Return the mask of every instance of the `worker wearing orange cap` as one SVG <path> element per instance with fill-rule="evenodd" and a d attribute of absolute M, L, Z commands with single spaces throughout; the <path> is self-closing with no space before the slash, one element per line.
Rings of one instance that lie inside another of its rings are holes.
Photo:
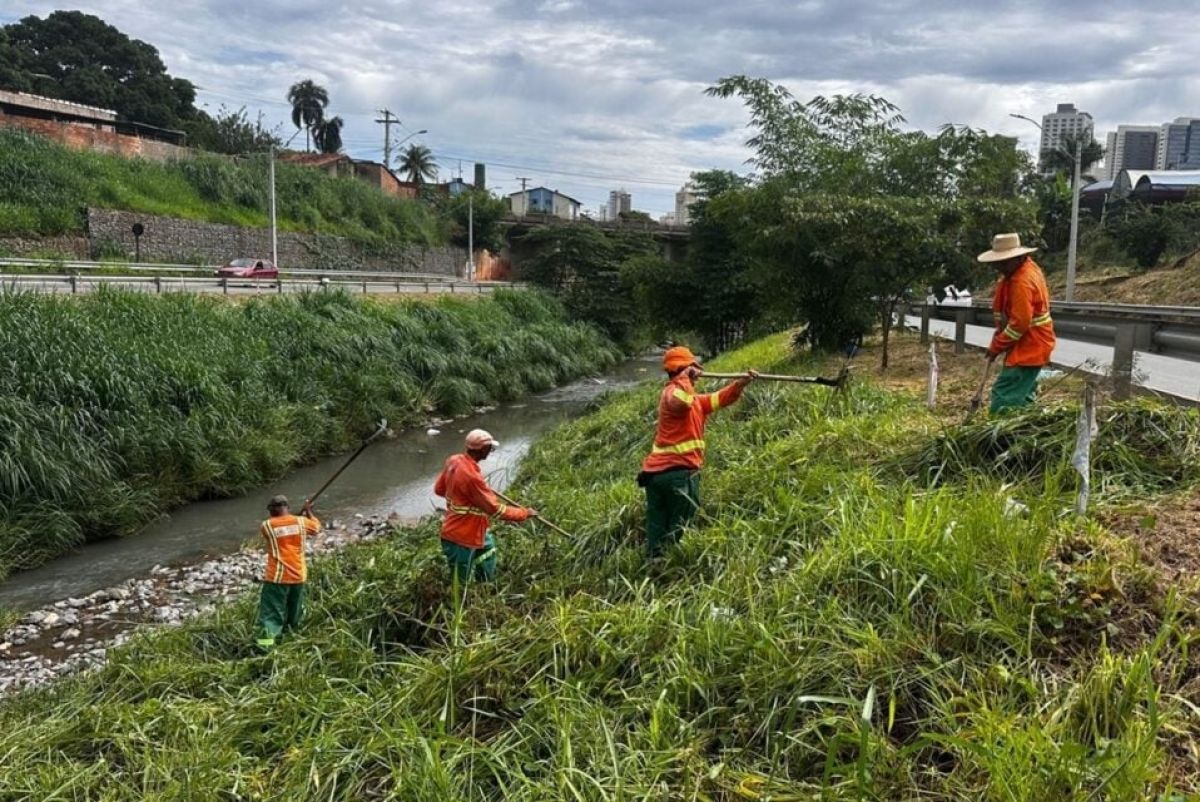
<path fill-rule="evenodd" d="M 684 526 L 691 520 L 699 506 L 699 472 L 703 464 L 705 449 L 704 433 L 707 420 L 712 413 L 737 401 L 746 385 L 758 376 L 755 370 L 714 393 L 696 394 L 693 383 L 703 372 L 695 355 L 686 347 L 678 346 L 665 351 L 662 364 L 669 379 L 660 396 L 657 428 L 651 452 L 644 461 L 637 483 L 646 490 L 647 504 L 646 536 L 649 555 L 653 558 L 660 556 L 665 548 L 678 542 Z"/>
<path fill-rule="evenodd" d="M 493 581 L 496 574 L 496 548 L 488 526 L 495 519 L 521 523 L 538 514 L 534 509 L 507 505 L 501 502 L 488 485 L 478 465 L 500 444 L 486 430 L 476 429 L 468 433 L 465 440 L 466 451 L 449 457 L 435 483 L 434 493 L 447 499 L 447 510 L 441 530 L 442 549 L 451 572 L 452 580 L 458 583 Z"/>

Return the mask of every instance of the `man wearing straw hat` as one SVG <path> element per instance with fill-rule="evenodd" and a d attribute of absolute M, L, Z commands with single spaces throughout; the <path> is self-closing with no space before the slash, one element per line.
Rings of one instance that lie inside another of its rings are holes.
<path fill-rule="evenodd" d="M 759 375 L 753 370 L 715 393 L 695 394 L 693 383 L 703 372 L 699 361 L 687 347 L 677 346 L 664 352 L 662 366 L 670 379 L 660 395 L 657 428 L 651 452 L 645 459 L 637 483 L 645 489 L 647 500 L 646 538 L 649 556 L 653 559 L 661 556 L 665 548 L 678 542 L 684 526 L 691 520 L 699 506 L 699 471 L 703 464 L 705 449 L 704 433 L 707 420 L 712 413 L 737 401 L 746 385 Z"/>
<path fill-rule="evenodd" d="M 447 459 L 434 487 L 435 494 L 446 498 L 447 508 L 441 531 L 441 546 L 451 573 L 451 580 L 457 584 L 492 581 L 496 574 L 496 549 L 489 525 L 493 519 L 520 523 L 538 515 L 535 509 L 503 504 L 487 483 L 478 464 L 500 445 L 487 430 L 476 429 L 469 432 L 465 439 L 465 453 L 454 454 Z"/>
<path fill-rule="evenodd" d="M 1050 297 L 1043 272 L 1030 256 L 1037 248 L 1022 246 L 1018 233 L 994 235 L 991 249 L 977 256 L 980 262 L 991 264 L 1000 275 L 993 298 L 993 313 L 996 330 L 986 353 L 989 365 L 1001 355 L 1005 355 L 1004 366 L 992 389 L 989 409 L 991 413 L 1031 405 L 1035 400 L 1039 373 L 1049 362 L 1056 340 L 1050 309 Z"/>

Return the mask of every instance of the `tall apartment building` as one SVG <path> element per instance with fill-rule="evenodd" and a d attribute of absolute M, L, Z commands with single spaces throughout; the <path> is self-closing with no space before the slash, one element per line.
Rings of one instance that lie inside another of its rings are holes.
<path fill-rule="evenodd" d="M 688 182 L 675 194 L 675 201 L 674 224 L 679 225 L 688 225 L 691 219 L 690 206 L 698 201 L 700 197 L 698 190 L 693 182 Z"/>
<path fill-rule="evenodd" d="M 1159 130 L 1155 169 L 1164 170 L 1200 169 L 1200 118 L 1179 117 L 1174 122 L 1164 123 Z"/>
<path fill-rule="evenodd" d="M 1117 131 L 1107 134 L 1105 158 L 1105 177 L 1112 180 L 1124 169 L 1141 170 L 1151 170 L 1155 168 L 1159 145 L 1160 126 L 1128 125 L 1119 125 Z"/>
<path fill-rule="evenodd" d="M 1039 149 L 1039 170 L 1046 172 L 1047 155 L 1062 146 L 1064 137 L 1090 137 L 1094 129 L 1093 118 L 1089 113 L 1078 111 L 1073 103 L 1058 104 L 1055 112 L 1044 115 L 1042 119 L 1042 131 Z"/>
<path fill-rule="evenodd" d="M 609 197 L 607 220 L 619 220 L 622 213 L 627 213 L 632 210 L 631 197 L 630 193 L 623 188 L 611 191 Z"/>

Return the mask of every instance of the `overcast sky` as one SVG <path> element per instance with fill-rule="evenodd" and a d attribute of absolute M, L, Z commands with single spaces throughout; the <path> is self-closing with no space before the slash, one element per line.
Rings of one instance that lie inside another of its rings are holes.
<path fill-rule="evenodd" d="M 438 156 L 442 177 L 470 173 L 475 159 L 487 163 L 489 188 L 504 194 L 519 188 L 518 176 L 572 195 L 593 211 L 618 186 L 632 192 L 634 207 L 657 215 L 672 210 L 674 191 L 693 171 L 715 167 L 744 170 L 745 113 L 738 102 L 705 98 L 703 89 L 721 76 L 744 73 L 785 83 L 799 98 L 838 92 L 877 92 L 901 106 L 909 124 L 929 131 L 948 121 L 1018 136 L 1033 151 L 1037 129 L 1007 116 L 1012 111 L 1038 118 L 1059 102 L 1073 102 L 1096 117 L 1098 138 L 1119 123 L 1157 124 L 1177 116 L 1200 116 L 1200 81 L 1196 77 L 1200 33 L 1194 0 L 1157 0 L 1111 4 L 1066 0 L 1011 2 L 1007 0 L 809 0 L 803 3 L 744 0 L 383 0 L 343 4 L 320 0 L 97 0 L 76 6 L 159 48 L 170 72 L 200 86 L 200 101 L 209 108 L 245 106 L 292 136 L 284 94 L 292 82 L 308 77 L 329 88 L 331 113 L 344 117 L 347 152 L 359 158 L 382 158 L 383 127 L 374 123 L 375 109 L 389 107 L 406 126 L 395 138 L 423 128 L 430 133 L 416 137 Z M 0 22 L 64 6 L 27 0 L 4 0 Z"/>

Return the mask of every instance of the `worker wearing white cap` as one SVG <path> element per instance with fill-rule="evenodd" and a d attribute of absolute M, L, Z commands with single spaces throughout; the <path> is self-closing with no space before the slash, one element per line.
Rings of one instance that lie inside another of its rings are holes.
<path fill-rule="evenodd" d="M 493 518 L 520 523 L 536 515 L 536 510 L 503 504 L 488 485 L 479 466 L 499 444 L 487 430 L 475 429 L 468 433 L 465 439 L 466 452 L 449 456 L 435 484 L 434 493 L 447 499 L 447 510 L 441 530 L 441 544 L 454 582 L 459 583 L 492 581 L 496 573 L 496 550 L 489 526 Z"/>

